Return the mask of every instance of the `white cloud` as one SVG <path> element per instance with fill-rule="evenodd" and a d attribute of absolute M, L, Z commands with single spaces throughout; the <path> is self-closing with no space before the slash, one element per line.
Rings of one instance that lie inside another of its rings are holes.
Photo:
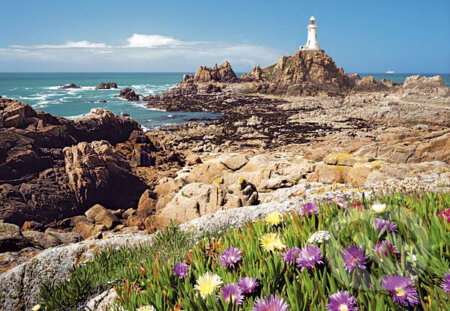
<path fill-rule="evenodd" d="M 129 38 L 127 40 L 128 44 L 127 47 L 132 47 L 151 48 L 181 44 L 182 42 L 173 38 L 159 35 L 134 34 Z"/>
<path fill-rule="evenodd" d="M 0 71 L 15 71 L 14 64 L 28 65 L 29 70 L 33 70 L 33 66 L 40 69 L 63 71 L 195 71 L 199 65 L 213 65 L 229 59 L 235 71 L 247 71 L 256 64 L 268 65 L 276 62 L 280 55 L 278 50 L 268 47 L 245 43 L 234 44 L 212 41 L 184 41 L 165 36 L 152 34 L 133 34 L 126 41 L 125 45 L 109 45 L 105 43 L 95 43 L 88 41 L 72 41 L 59 45 L 51 45 L 45 44 L 30 46 L 14 45 L 7 48 L 0 48 L 0 52 L 7 65 L 5 69 L 0 61 Z M 14 53 L 13 49 L 20 49 L 21 53 Z"/>

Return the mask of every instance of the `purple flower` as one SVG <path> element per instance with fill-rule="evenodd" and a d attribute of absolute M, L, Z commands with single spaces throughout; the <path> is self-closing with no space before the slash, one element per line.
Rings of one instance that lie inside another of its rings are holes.
<path fill-rule="evenodd" d="M 183 263 L 175 263 L 173 270 L 173 274 L 178 276 L 178 277 L 182 279 L 186 277 L 187 276 L 187 272 L 189 268 L 189 267 L 187 264 Z"/>
<path fill-rule="evenodd" d="M 296 262 L 296 258 L 297 258 L 301 250 L 297 247 L 293 247 L 288 249 L 287 250 L 287 251 L 283 253 L 282 253 L 281 257 L 282 255 L 283 260 L 290 264 L 294 264 Z"/>
<path fill-rule="evenodd" d="M 352 272 L 355 267 L 359 267 L 361 269 L 366 269 L 366 264 L 369 257 L 364 255 L 364 249 L 357 246 L 352 245 L 347 247 L 346 251 L 342 253 L 342 254 L 344 261 L 343 267 L 344 266 L 348 272 Z"/>
<path fill-rule="evenodd" d="M 232 303 L 237 305 L 241 305 L 244 299 L 244 297 L 243 293 L 241 289 L 238 285 L 234 284 L 227 284 L 229 285 L 225 285 L 217 295 L 218 298 L 221 299 L 223 295 L 224 302 L 232 302 Z"/>
<path fill-rule="evenodd" d="M 342 200 L 342 199 L 338 197 L 335 199 L 335 203 L 339 208 L 343 209 L 347 209 L 348 208 L 347 203 Z"/>
<path fill-rule="evenodd" d="M 356 298 L 350 295 L 348 291 L 339 291 L 334 294 L 328 297 L 330 302 L 327 306 L 327 310 L 330 311 L 356 311 L 360 309 L 356 306 L 357 300 Z"/>
<path fill-rule="evenodd" d="M 383 255 L 387 257 L 389 256 L 388 253 L 391 256 L 393 256 L 398 253 L 397 249 L 395 247 L 390 241 L 386 240 L 379 242 L 374 245 L 374 248 L 379 257 L 383 257 L 381 256 Z"/>
<path fill-rule="evenodd" d="M 234 267 L 234 265 L 238 262 L 242 260 L 241 251 L 237 248 L 230 247 L 224 250 L 219 258 L 220 264 L 225 267 Z"/>
<path fill-rule="evenodd" d="M 395 223 L 387 220 L 376 218 L 374 224 L 377 229 L 378 227 L 379 232 L 380 232 L 385 228 L 386 232 L 397 232 L 398 230 L 398 229 Z"/>
<path fill-rule="evenodd" d="M 444 278 L 442 285 L 442 288 L 445 292 L 450 293 L 450 273 L 447 273 Z"/>
<path fill-rule="evenodd" d="M 253 308 L 252 311 L 289 311 L 289 306 L 286 301 L 282 298 L 275 295 L 270 295 L 270 296 L 264 299 L 260 299 L 256 300 Z"/>
<path fill-rule="evenodd" d="M 237 284 L 241 289 L 243 293 L 245 293 L 249 294 L 254 292 L 259 285 L 257 278 L 245 277 L 239 280 Z"/>
<path fill-rule="evenodd" d="M 301 250 L 296 260 L 297 266 L 303 268 L 313 268 L 316 263 L 322 264 L 323 254 L 322 256 L 321 250 L 317 247 L 313 245 L 309 245 L 302 249 Z"/>
<path fill-rule="evenodd" d="M 393 301 L 404 306 L 408 306 L 409 305 L 413 307 L 419 304 L 419 300 L 417 292 L 414 286 L 414 281 L 407 277 L 402 277 L 398 275 L 394 275 L 390 276 L 385 276 L 381 281 L 384 288 L 392 294 Z"/>
<path fill-rule="evenodd" d="M 313 214 L 318 214 L 318 206 L 314 203 L 307 203 L 302 206 L 301 213 L 302 216 L 310 216 Z"/>

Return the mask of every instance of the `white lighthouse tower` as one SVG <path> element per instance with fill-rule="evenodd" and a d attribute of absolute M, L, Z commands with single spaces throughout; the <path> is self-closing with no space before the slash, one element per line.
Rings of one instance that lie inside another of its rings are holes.
<path fill-rule="evenodd" d="M 316 25 L 314 16 L 311 16 L 309 25 L 308 26 L 308 32 L 307 43 L 303 46 L 300 47 L 301 50 L 320 50 L 320 46 L 318 42 L 317 35 L 317 25 Z"/>

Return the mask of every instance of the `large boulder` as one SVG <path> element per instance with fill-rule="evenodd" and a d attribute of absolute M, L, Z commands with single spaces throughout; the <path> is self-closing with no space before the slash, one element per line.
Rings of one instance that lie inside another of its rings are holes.
<path fill-rule="evenodd" d="M 4 223 L 3 220 L 0 220 L 0 253 L 11 251 L 16 251 L 21 249 L 27 246 L 31 245 L 30 240 L 23 236 L 20 231 L 20 228 L 16 225 L 8 223 Z"/>
<path fill-rule="evenodd" d="M 106 141 L 95 141 L 91 143 L 83 142 L 71 147 L 67 147 L 63 150 L 65 162 L 65 170 L 68 177 L 68 185 L 75 195 L 77 202 L 84 206 L 91 206 L 97 203 L 116 209 L 136 206 L 140 194 L 145 190 L 146 186 L 140 179 L 131 172 L 129 165 L 122 154 L 115 151 L 113 147 Z"/>
<path fill-rule="evenodd" d="M 130 101 L 139 101 L 140 98 L 139 95 L 134 92 L 131 88 L 127 87 L 120 90 L 120 92 L 119 97 L 126 99 Z"/>
<path fill-rule="evenodd" d="M 110 111 L 99 109 L 92 109 L 89 113 L 82 117 L 74 120 L 73 125 L 75 129 L 72 136 L 76 137 L 78 142 L 85 141 L 89 142 L 96 140 L 107 140 L 109 143 L 114 144 L 125 141 L 128 139 L 133 131 L 140 130 L 139 124 L 132 119 L 118 116 Z"/>

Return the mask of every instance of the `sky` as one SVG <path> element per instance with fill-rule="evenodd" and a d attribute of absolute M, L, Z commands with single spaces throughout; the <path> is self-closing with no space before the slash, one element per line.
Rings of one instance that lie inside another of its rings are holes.
<path fill-rule="evenodd" d="M 374 73 L 392 70 L 398 73 L 450 73 L 450 0 L 379 0 L 375 1 L 351 0 L 284 1 L 258 0 L 199 1 L 195 0 L 129 0 L 125 1 L 111 0 L 1 0 L 0 37 L 0 72 L 191 72 L 201 65 L 212 65 L 229 60 L 236 72 L 246 72 L 256 65 L 266 66 L 277 62 L 282 55 L 291 55 L 306 42 L 309 17 L 314 14 L 318 27 L 318 39 L 321 46 L 345 72 Z"/>

